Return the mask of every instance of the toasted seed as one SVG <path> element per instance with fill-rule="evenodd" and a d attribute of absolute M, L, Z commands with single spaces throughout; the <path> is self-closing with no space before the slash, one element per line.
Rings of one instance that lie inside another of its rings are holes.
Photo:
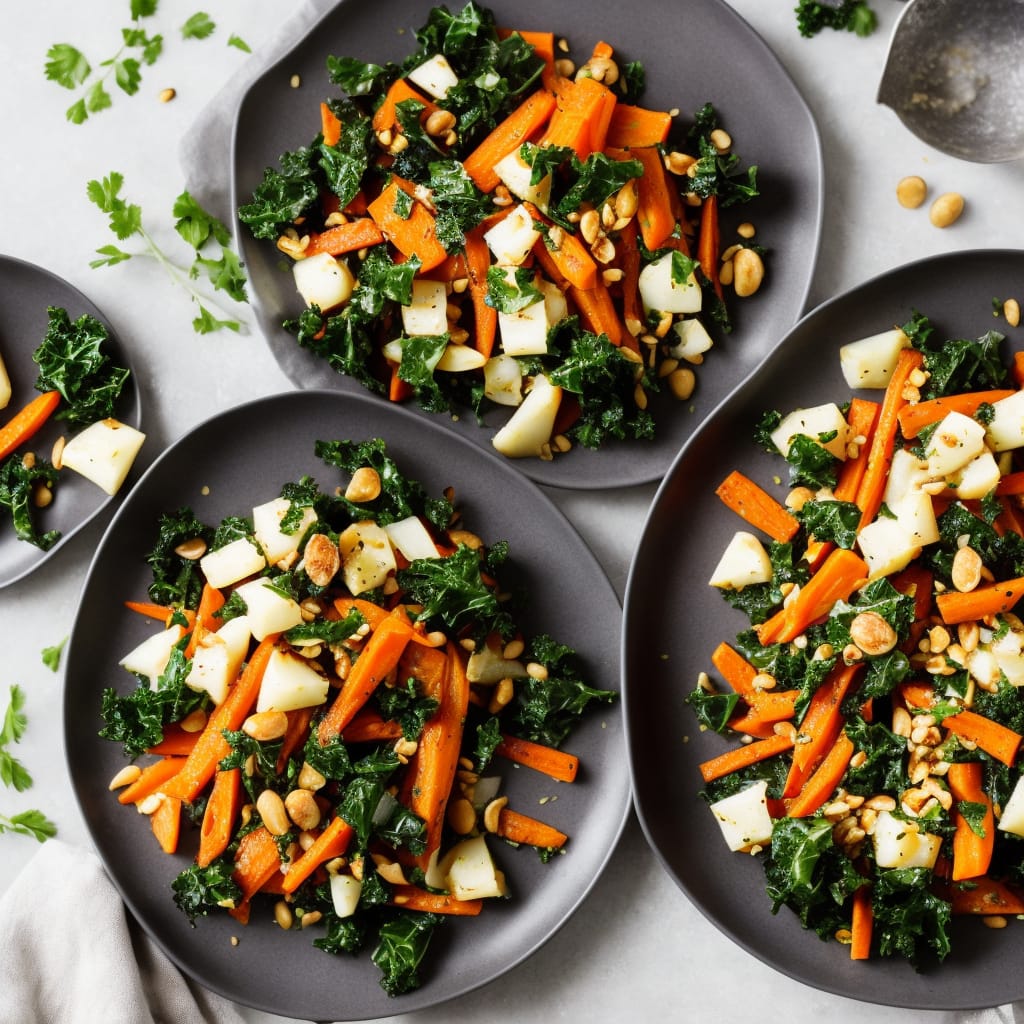
<path fill-rule="evenodd" d="M 927 196 L 927 185 L 922 177 L 915 175 L 903 177 L 897 184 L 896 189 L 897 199 L 901 206 L 911 209 L 920 207 Z"/>
<path fill-rule="evenodd" d="M 456 120 L 455 115 L 447 110 L 439 109 L 430 114 L 425 123 L 424 127 L 427 134 L 433 136 L 437 136 L 445 134 L 454 127 Z"/>
<path fill-rule="evenodd" d="M 288 719 L 285 712 L 276 710 L 256 712 L 249 716 L 242 724 L 242 731 L 259 742 L 267 742 L 279 739 L 285 735 L 288 725 Z"/>
<path fill-rule="evenodd" d="M 283 801 L 279 794 L 272 790 L 266 788 L 259 796 L 256 803 L 256 809 L 268 830 L 274 835 L 283 835 L 290 830 L 289 818 Z"/>
<path fill-rule="evenodd" d="M 197 708 L 184 717 L 180 723 L 182 730 L 188 733 L 194 733 L 202 731 L 205 727 L 208 719 L 208 714 L 203 708 Z"/>
<path fill-rule="evenodd" d="M 321 773 L 306 762 L 304 762 L 297 778 L 297 785 L 303 789 L 315 792 L 322 788 L 326 783 L 326 777 Z"/>
<path fill-rule="evenodd" d="M 930 209 L 929 216 L 932 224 L 939 228 L 945 228 L 953 224 L 962 215 L 965 205 L 965 200 L 961 194 L 954 192 L 949 192 L 941 195 L 934 201 Z"/>
<path fill-rule="evenodd" d="M 33 489 L 32 500 L 36 508 L 46 508 L 53 502 L 53 492 L 51 488 L 44 484 L 38 484 Z"/>
<path fill-rule="evenodd" d="M 736 294 L 741 297 L 747 297 L 757 292 L 763 281 L 765 270 L 762 258 L 754 249 L 742 248 L 734 257 L 732 261 L 733 269 L 733 286 Z"/>
<path fill-rule="evenodd" d="M 469 835 L 476 826 L 476 814 L 471 802 L 463 796 L 449 804 L 447 812 L 448 823 L 454 832 L 459 835 Z"/>
<path fill-rule="evenodd" d="M 275 903 L 274 910 L 274 918 L 276 923 L 284 930 L 289 930 L 292 926 L 294 922 L 294 916 L 291 909 L 284 900 L 280 900 Z"/>
<path fill-rule="evenodd" d="M 856 645 L 869 656 L 877 656 L 888 652 L 896 645 L 898 638 L 894 629 L 881 615 L 873 611 L 866 611 L 855 616 L 849 627 L 851 638 Z"/>
<path fill-rule="evenodd" d="M 951 578 L 955 588 L 961 592 L 971 591 L 977 587 L 981 580 L 982 561 L 980 556 L 970 545 L 965 545 L 957 550 L 953 560 L 951 571 Z"/>
<path fill-rule="evenodd" d="M 579 222 L 579 227 L 580 233 L 584 240 L 589 245 L 593 245 L 600 236 L 601 226 L 600 215 L 597 210 L 591 209 L 583 213 Z"/>
<path fill-rule="evenodd" d="M 483 819 L 485 829 L 489 832 L 497 832 L 499 825 L 501 812 L 508 803 L 508 796 L 500 796 L 489 802 L 484 810 Z"/>
<path fill-rule="evenodd" d="M 293 74 L 290 78 L 289 83 L 291 88 L 299 88 L 301 85 L 301 76 L 297 74 Z"/>
<path fill-rule="evenodd" d="M 158 98 L 161 103 L 167 103 L 174 99 L 176 95 L 176 90 L 173 88 L 165 88 L 159 93 Z"/>
<path fill-rule="evenodd" d="M 734 264 L 731 260 L 722 264 L 719 271 L 719 280 L 722 285 L 729 286 L 733 284 L 735 275 L 735 269 Z"/>
<path fill-rule="evenodd" d="M 159 809 L 165 799 L 164 794 L 157 792 L 149 795 L 142 800 L 138 802 L 137 807 L 138 813 L 145 815 L 151 815 Z"/>
<path fill-rule="evenodd" d="M 630 179 L 619 191 L 616 196 L 614 206 L 617 217 L 629 219 L 635 215 L 638 207 L 638 194 L 635 180 Z"/>
<path fill-rule="evenodd" d="M 555 67 L 556 71 L 559 76 L 568 78 L 573 76 L 576 70 L 575 62 L 567 58 L 561 58 L 555 61 Z"/>
<path fill-rule="evenodd" d="M 754 237 L 756 233 L 756 228 L 751 222 L 742 222 L 736 229 L 738 235 L 743 238 L 748 240 Z"/>
<path fill-rule="evenodd" d="M 124 767 L 111 779 L 108 785 L 108 789 L 112 791 L 133 784 L 141 775 L 141 769 L 138 765 L 132 764 Z"/>
<path fill-rule="evenodd" d="M 732 143 L 732 139 L 728 132 L 719 128 L 713 130 L 709 136 L 709 140 L 713 144 L 720 154 L 726 153 L 731 149 Z"/>
<path fill-rule="evenodd" d="M 989 929 L 1000 930 L 1006 928 L 1008 923 L 1007 918 L 1002 915 L 982 915 L 982 924 Z"/>
<path fill-rule="evenodd" d="M 202 537 L 195 537 L 187 540 L 178 545 L 174 550 L 178 556 L 187 560 L 197 560 L 205 554 L 207 549 L 207 543 Z"/>
<path fill-rule="evenodd" d="M 54 443 L 51 453 L 51 464 L 55 470 L 59 470 L 63 468 L 63 454 L 66 442 L 65 438 L 62 434 Z"/>
<path fill-rule="evenodd" d="M 689 155 L 678 151 L 673 151 L 665 155 L 665 162 L 667 170 L 676 175 L 686 175 L 690 168 L 695 166 L 697 162 L 695 157 Z"/>
<path fill-rule="evenodd" d="M 303 831 L 308 831 L 317 827 L 321 819 L 321 811 L 313 794 L 310 790 L 303 788 L 298 788 L 288 793 L 284 801 L 285 809 L 289 817 L 296 827 Z"/>
<path fill-rule="evenodd" d="M 1013 298 L 1003 301 L 1003 315 L 1008 325 L 1015 327 L 1020 324 L 1021 311 L 1019 301 Z"/>
<path fill-rule="evenodd" d="M 378 473 L 373 467 L 360 467 L 353 475 L 344 494 L 347 500 L 359 503 L 374 501 L 381 493 L 381 481 Z"/>
<path fill-rule="evenodd" d="M 696 383 L 696 377 L 693 370 L 688 367 L 679 367 L 671 372 L 668 376 L 669 387 L 674 397 L 682 401 L 688 400 L 693 394 Z"/>

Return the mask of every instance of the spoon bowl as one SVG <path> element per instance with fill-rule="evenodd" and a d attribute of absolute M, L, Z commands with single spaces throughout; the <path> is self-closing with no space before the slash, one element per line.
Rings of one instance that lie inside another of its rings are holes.
<path fill-rule="evenodd" d="M 936 149 L 955 157 L 979 163 L 1004 162 L 1024 157 L 1024 0 L 909 0 L 895 24 L 877 98 L 879 102 L 890 107 L 913 134 Z"/>

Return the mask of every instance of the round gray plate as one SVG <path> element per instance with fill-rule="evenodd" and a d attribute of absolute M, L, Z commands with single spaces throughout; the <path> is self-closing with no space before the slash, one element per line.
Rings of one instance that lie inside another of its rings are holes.
<path fill-rule="evenodd" d="M 141 478 L 109 527 L 90 569 L 68 649 L 64 715 L 66 754 L 77 796 L 95 844 L 111 876 L 134 915 L 174 962 L 204 985 L 239 1002 L 282 1015 L 319 1020 L 358 1020 L 414 1011 L 459 995 L 494 979 L 534 952 L 560 927 L 591 889 L 616 845 L 630 804 L 620 705 L 597 708 L 565 745 L 581 758 L 579 780 L 569 787 L 524 769 L 504 772 L 512 806 L 535 808 L 544 796 L 558 796 L 539 814 L 571 836 L 566 853 L 544 866 L 534 851 L 497 844 L 493 852 L 508 878 L 514 898 L 489 905 L 478 919 L 450 920 L 436 933 L 423 968 L 424 987 L 397 1000 L 386 997 L 368 955 L 336 958 L 311 947 L 318 928 L 283 934 L 272 919 L 271 902 L 255 903 L 251 923 L 243 929 L 226 915 L 199 920 L 194 930 L 172 902 L 170 882 L 194 857 L 198 831 L 186 828 L 178 855 L 161 853 L 145 818 L 118 804 L 106 784 L 124 762 L 120 745 L 98 738 L 101 691 L 110 685 L 125 693 L 135 684 L 117 660 L 153 630 L 153 625 L 123 610 L 124 599 L 145 597 L 150 574 L 143 558 L 153 543 L 158 515 L 189 504 L 203 521 L 214 524 L 277 495 L 282 484 L 309 473 L 326 491 L 341 479 L 312 453 L 315 440 L 383 438 L 404 473 L 420 480 L 432 495 L 452 485 L 467 526 L 491 541 L 509 540 L 515 572 L 509 583 L 528 587 L 532 600 L 522 619 L 528 633 L 546 632 L 580 651 L 594 685 L 618 691 L 619 603 L 607 578 L 578 535 L 547 497 L 502 461 L 432 423 L 364 396 L 309 390 L 262 399 L 214 417 L 171 446 Z"/>
<path fill-rule="evenodd" d="M 545 0 L 498 0 L 489 4 L 500 24 L 527 30 L 550 30 L 568 39 L 579 62 L 599 39 L 608 40 L 625 59 L 640 59 L 648 70 L 644 104 L 660 109 L 679 108 L 684 122 L 707 101 L 714 102 L 744 164 L 757 163 L 762 195 L 753 203 L 723 211 L 723 248 L 743 219 L 757 224 L 757 242 L 769 250 L 769 274 L 762 292 L 752 298 L 732 302 L 735 330 L 719 342 L 699 371 L 694 401 L 681 404 L 665 393 L 651 402 L 659 427 L 652 442 L 618 442 L 593 452 L 579 447 L 549 463 L 536 459 L 516 460 L 515 468 L 541 484 L 583 489 L 640 484 L 660 479 L 694 426 L 764 357 L 803 312 L 817 249 L 822 207 L 822 169 L 819 137 L 811 115 L 791 79 L 758 35 L 722 0 L 642 0 L 627 11 L 615 0 L 583 0 L 558 10 Z M 339 92 L 328 80 L 324 64 L 328 55 L 349 55 L 378 62 L 403 59 L 415 45 L 410 31 L 422 24 L 431 5 L 425 0 L 394 0 L 384 3 L 342 0 L 292 51 L 254 83 L 243 98 L 235 122 L 232 206 L 248 201 L 267 166 L 277 166 L 281 153 L 309 143 L 319 129 L 318 102 Z M 322 359 L 302 349 L 280 324 L 302 310 L 287 263 L 269 242 L 258 242 L 240 225 L 239 245 L 249 272 L 257 319 L 283 371 L 298 386 L 360 391 L 359 384 L 334 372 Z M 494 409 L 482 429 L 468 411 L 457 420 L 419 412 L 485 447 L 508 414 Z M 289 87 L 292 74 L 301 75 L 301 89 Z"/>
<path fill-rule="evenodd" d="M 717 500 L 713 491 L 731 469 L 740 469 L 778 497 L 786 487 L 774 482 L 781 464 L 752 442 L 753 429 L 765 409 L 787 411 L 849 396 L 838 362 L 839 345 L 907 321 L 915 310 L 930 316 L 939 337 L 976 337 L 993 328 L 1008 334 L 1010 349 L 1021 348 L 1024 335 L 992 317 L 992 298 L 1019 295 L 1024 275 L 1024 251 L 973 251 L 925 259 L 878 277 L 824 304 L 802 320 L 771 355 L 704 423 L 679 455 L 655 496 L 628 580 L 624 609 L 623 682 L 629 755 L 636 807 L 647 838 L 673 879 L 711 921 L 754 956 L 803 983 L 848 997 L 896 1006 L 929 1009 L 953 1009 L 991 1006 L 1024 997 L 1024 978 L 1019 969 L 1022 941 L 1015 921 L 1002 933 L 984 928 L 978 920 L 958 920 L 954 926 L 953 951 L 943 966 L 916 973 L 906 962 L 883 959 L 852 963 L 845 948 L 803 929 L 788 909 L 772 916 L 759 860 L 728 852 L 707 805 L 697 797 L 702 784 L 697 764 L 728 747 L 723 737 L 699 732 L 691 709 L 683 703 L 702 670 L 714 673 L 709 657 L 718 641 L 730 641 L 749 623 L 706 584 L 721 552 L 741 522 Z"/>
<path fill-rule="evenodd" d="M 33 387 L 39 371 L 31 356 L 45 336 L 48 324 L 48 306 L 64 307 L 72 321 L 87 312 L 105 324 L 111 337 L 107 350 L 115 364 L 132 370 L 118 402 L 117 415 L 121 420 L 138 429 L 141 419 L 140 401 L 131 362 L 102 314 L 80 291 L 50 272 L 13 257 L 0 256 L 0 347 L 12 384 L 12 396 L 7 408 L 0 413 L 2 423 L 39 393 Z M 52 506 L 35 514 L 39 530 L 59 529 L 63 536 L 47 552 L 16 537 L 8 519 L 0 525 L 0 589 L 21 579 L 52 557 L 70 538 L 115 500 L 78 473 L 69 471 L 61 474 Z M 60 435 L 70 436 L 64 421 L 51 418 L 22 450 L 32 450 L 49 460 L 52 446 Z"/>

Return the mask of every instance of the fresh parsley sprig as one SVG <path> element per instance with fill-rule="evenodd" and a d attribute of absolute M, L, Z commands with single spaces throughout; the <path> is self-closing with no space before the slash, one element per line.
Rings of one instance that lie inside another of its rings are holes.
<path fill-rule="evenodd" d="M 90 180 L 87 185 L 87 197 L 108 217 L 111 230 L 120 241 L 136 236 L 145 244 L 144 252 L 129 252 L 111 243 L 96 250 L 100 258 L 90 261 L 90 267 L 114 266 L 136 256 L 148 256 L 160 264 L 174 283 L 184 288 L 198 306 L 199 314 L 192 322 L 195 331 L 202 335 L 222 328 L 240 332 L 244 322 L 195 289 L 191 282 L 203 275 L 215 289 L 223 291 L 236 302 L 246 302 L 246 277 L 238 256 L 230 247 L 230 233 L 221 221 L 204 210 L 189 192 L 183 191 L 175 201 L 172 212 L 176 219 L 175 228 L 180 236 L 193 250 L 193 259 L 188 267 L 181 266 L 167 256 L 143 225 L 141 207 L 122 198 L 123 174 L 112 172 L 101 180 Z M 212 244 L 220 254 L 212 257 L 205 254 Z"/>
<path fill-rule="evenodd" d="M 32 778 L 27 769 L 7 749 L 9 745 L 19 742 L 27 726 L 27 719 L 24 710 L 25 695 L 19 686 L 13 684 L 10 688 L 10 699 L 0 730 L 0 781 L 21 793 L 32 785 Z M 39 810 L 31 809 L 9 817 L 0 813 L 0 834 L 7 832 L 30 836 L 42 842 L 56 834 L 56 826 Z"/>

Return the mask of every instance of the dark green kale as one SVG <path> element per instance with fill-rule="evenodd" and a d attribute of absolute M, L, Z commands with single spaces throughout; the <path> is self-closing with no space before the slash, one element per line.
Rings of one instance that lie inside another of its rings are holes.
<path fill-rule="evenodd" d="M 334 101 L 331 105 L 332 110 L 340 120 L 341 126 L 339 141 L 334 145 L 328 145 L 320 138 L 318 145 L 318 165 L 324 176 L 325 185 L 337 198 L 342 209 L 348 205 L 359 191 L 364 177 L 376 152 L 370 117 L 361 116 L 354 104 Z"/>
<path fill-rule="evenodd" d="M 71 427 L 83 426 L 114 416 L 116 402 L 129 375 L 129 370 L 114 365 L 104 349 L 111 339 L 106 326 L 90 314 L 82 314 L 73 323 L 64 308 L 48 307 L 49 324 L 43 341 L 33 354 L 33 360 L 40 366 L 35 388 L 40 391 L 60 391 L 63 401 L 54 418 L 66 420 Z"/>
<path fill-rule="evenodd" d="M 813 536 L 817 541 L 830 541 L 843 548 L 853 549 L 862 512 L 857 505 L 851 502 L 832 500 L 809 500 L 796 514 L 808 534 Z"/>
<path fill-rule="evenodd" d="M 958 338 L 941 340 L 941 335 L 935 334 L 926 318 L 920 317 L 913 321 L 914 345 L 924 353 L 924 367 L 930 376 L 922 392 L 922 398 L 929 399 L 957 393 L 1006 387 L 1009 376 L 1001 351 L 1005 336 L 996 331 L 989 331 L 976 339 Z"/>
<path fill-rule="evenodd" d="M 433 372 L 444 353 L 449 341 L 449 334 L 440 335 L 418 335 L 404 336 L 400 339 L 401 355 L 398 371 L 399 379 L 410 385 L 418 405 L 428 412 L 439 413 L 451 412 L 451 399 L 446 395 Z"/>
<path fill-rule="evenodd" d="M 801 586 L 806 582 L 810 574 L 806 563 L 799 556 L 799 552 L 792 543 L 772 542 L 766 547 L 772 567 L 772 580 L 766 583 L 750 584 L 737 590 L 723 589 L 719 592 L 729 605 L 745 613 L 753 626 L 763 622 L 782 604 L 784 596 L 781 588 L 784 584 L 791 583 Z"/>
<path fill-rule="evenodd" d="M 762 415 L 754 430 L 753 437 L 754 443 L 764 450 L 773 455 L 778 455 L 778 447 L 771 436 L 782 420 L 782 414 L 777 410 L 766 410 Z"/>
<path fill-rule="evenodd" d="M 375 693 L 376 702 L 385 720 L 399 722 L 402 727 L 403 736 L 412 740 L 418 739 L 425 723 L 438 709 L 439 703 L 436 698 L 423 695 L 417 686 L 415 678 L 409 678 L 404 684 L 391 687 L 378 687 Z"/>
<path fill-rule="evenodd" d="M 153 580 L 148 589 L 149 596 L 158 604 L 191 609 L 198 607 L 203 585 L 203 578 L 197 559 L 183 558 L 174 550 L 185 542 L 198 538 L 208 544 L 213 540 L 214 530 L 199 521 L 190 507 L 183 507 L 172 514 L 160 514 L 157 539 L 146 560 L 152 571 Z"/>
<path fill-rule="evenodd" d="M 544 294 L 535 286 L 533 270 L 523 267 L 515 268 L 511 281 L 504 266 L 493 266 L 488 269 L 487 280 L 488 289 L 486 303 L 502 313 L 515 313 L 539 301 L 544 301 Z"/>
<path fill-rule="evenodd" d="M 204 916 L 226 905 L 239 904 L 242 898 L 242 890 L 233 877 L 235 865 L 231 857 L 224 856 L 216 859 L 203 869 L 194 864 L 183 870 L 171 883 L 174 902 L 194 926 L 196 916 Z"/>
<path fill-rule="evenodd" d="M 940 541 L 927 547 L 924 554 L 925 562 L 947 585 L 951 583 L 952 561 L 963 537 L 969 538 L 969 544 L 980 556 L 985 566 L 991 570 L 996 579 L 1012 579 L 1024 575 L 1024 538 L 1012 530 L 1001 535 L 982 518 L 974 514 L 960 502 L 954 502 L 938 518 Z"/>
<path fill-rule="evenodd" d="M 486 721 L 477 725 L 477 744 L 474 754 L 474 760 L 477 773 L 483 773 L 490 763 L 496 748 L 502 740 L 501 723 L 497 716 L 489 716 Z"/>
<path fill-rule="evenodd" d="M 711 803 L 739 792 L 755 782 L 764 781 L 768 783 L 767 795 L 769 799 L 781 799 L 788 776 L 791 762 L 788 755 L 780 755 L 762 761 L 709 782 L 700 795 L 706 802 Z"/>
<path fill-rule="evenodd" d="M 404 846 L 414 853 L 421 853 L 425 847 L 426 829 L 424 821 L 386 792 L 387 777 L 378 775 L 361 775 L 349 779 L 337 809 L 338 815 L 355 830 L 357 849 L 366 850 L 373 836 L 379 836 L 394 846 Z"/>
<path fill-rule="evenodd" d="M 572 648 L 541 635 L 533 638 L 529 645 L 530 659 L 547 668 L 546 679 L 529 675 L 517 681 L 511 732 L 521 737 L 558 748 L 592 704 L 611 704 L 618 697 L 614 691 L 596 689 L 586 684 L 578 656 Z"/>
<path fill-rule="evenodd" d="M 442 559 L 415 559 L 407 568 L 397 570 L 396 580 L 410 602 L 423 605 L 417 619 L 437 628 L 442 628 L 454 632 L 471 625 L 476 635 L 484 636 L 493 631 L 507 637 L 515 630 L 509 614 L 500 603 L 493 587 L 483 580 L 483 567 L 479 552 L 461 543 L 450 556 Z"/>
<path fill-rule="evenodd" d="M 10 515 L 17 538 L 28 542 L 45 551 L 52 547 L 61 537 L 60 531 L 55 529 L 41 532 L 35 522 L 36 507 L 33 500 L 37 487 L 53 488 L 57 484 L 58 473 L 48 461 L 41 459 L 29 460 L 28 466 L 22 455 L 16 451 L 0 464 L 0 508 Z"/>
<path fill-rule="evenodd" d="M 348 57 L 338 57 L 331 55 L 327 59 L 328 75 L 332 83 L 337 85 L 350 97 L 370 95 L 386 89 L 399 74 L 399 70 L 393 63 L 385 66 Z"/>
<path fill-rule="evenodd" d="M 598 210 L 629 181 L 640 177 L 643 173 L 643 165 L 637 160 L 616 160 L 599 151 L 591 154 L 582 162 L 572 150 L 568 149 L 564 173 L 554 182 L 550 214 L 555 221 L 574 230 L 576 229 L 567 218 L 571 214 L 579 211 L 586 203 Z"/>
<path fill-rule="evenodd" d="M 254 803 L 263 789 L 269 788 L 286 793 L 288 789 L 288 778 L 278 776 L 277 763 L 282 747 L 282 740 L 266 741 L 257 740 L 241 730 L 225 730 L 222 734 L 232 751 L 218 763 L 218 770 L 247 769 L 251 766 L 253 770 L 242 770 L 242 780 L 250 799 Z"/>
<path fill-rule="evenodd" d="M 299 345 L 324 358 L 334 370 L 352 378 L 374 393 L 383 393 L 383 385 L 370 368 L 376 348 L 373 331 L 364 320 L 354 314 L 351 302 L 339 315 L 325 316 L 316 305 L 309 307 L 295 319 L 287 321 L 283 326 L 294 334 Z"/>
<path fill-rule="evenodd" d="M 699 723 L 704 727 L 717 733 L 723 733 L 728 727 L 728 723 L 735 711 L 740 698 L 738 693 L 713 691 L 698 685 L 685 697 L 685 702 L 693 709 Z"/>
<path fill-rule="evenodd" d="M 848 791 L 856 795 L 868 797 L 881 792 L 898 792 L 905 786 L 906 774 L 905 762 L 906 752 L 906 739 L 895 734 L 882 722 L 868 722 L 858 713 L 852 711 L 847 716 L 845 730 L 856 751 L 865 753 L 865 760 L 849 768 L 843 783 Z"/>
<path fill-rule="evenodd" d="M 280 169 L 266 168 L 262 182 L 255 190 L 251 202 L 240 207 L 238 213 L 239 219 L 248 226 L 255 238 L 275 240 L 318 201 L 320 188 L 318 172 L 319 145 L 300 148 L 283 154 L 280 160 Z"/>
<path fill-rule="evenodd" d="M 951 905 L 931 892 L 932 871 L 922 868 L 901 868 L 877 872 L 872 892 L 874 931 L 882 956 L 902 955 L 914 966 L 921 965 L 930 954 L 942 961 L 950 951 Z"/>
<path fill-rule="evenodd" d="M 747 202 L 759 195 L 757 183 L 757 166 L 752 166 L 742 173 L 739 157 L 733 152 L 721 153 L 711 139 L 711 133 L 720 127 L 717 111 L 709 102 L 694 113 L 694 120 L 686 139 L 686 151 L 699 153 L 695 173 L 690 182 L 691 191 L 702 198 L 717 196 L 720 209 Z"/>
<path fill-rule="evenodd" d="M 294 644 L 298 642 L 319 640 L 327 644 L 339 644 L 352 636 L 366 620 L 358 609 L 352 608 L 342 619 L 330 620 L 322 617 L 308 623 L 303 623 L 291 628 L 284 633 L 284 639 L 289 643 Z"/>
<path fill-rule="evenodd" d="M 825 29 L 852 31 L 863 38 L 874 32 L 877 26 L 877 15 L 865 0 L 840 0 L 836 4 L 814 0 L 799 0 L 795 10 L 798 30 L 803 37 L 810 38 Z"/>
<path fill-rule="evenodd" d="M 389 996 L 398 996 L 418 988 L 421 983 L 418 970 L 427 950 L 433 931 L 443 921 L 439 915 L 404 913 L 384 923 L 380 928 L 379 942 L 370 957 L 381 972 L 380 983 Z"/>
<path fill-rule="evenodd" d="M 800 485 L 806 486 L 814 490 L 825 488 L 831 489 L 835 487 L 838 472 L 839 460 L 823 446 L 833 438 L 825 433 L 816 440 L 804 434 L 797 434 L 791 439 L 786 457 L 789 467 L 790 483 L 795 486 Z"/>
<path fill-rule="evenodd" d="M 339 496 L 331 499 L 336 509 L 352 520 L 370 519 L 383 526 L 416 515 L 422 516 L 438 530 L 446 529 L 455 510 L 447 499 L 430 497 L 420 483 L 404 476 L 396 464 L 386 453 L 386 444 L 381 438 L 358 443 L 349 441 L 316 442 L 315 455 L 327 464 L 350 474 L 363 467 L 372 467 L 381 479 L 381 495 L 372 501 L 355 504 Z"/>
<path fill-rule="evenodd" d="M 435 232 L 438 240 L 448 253 L 460 252 L 465 244 L 464 235 L 477 226 L 494 208 L 490 196 L 480 191 L 470 178 L 461 162 L 453 159 L 433 160 L 428 166 L 427 186 L 430 190 L 432 203 L 435 208 Z"/>

